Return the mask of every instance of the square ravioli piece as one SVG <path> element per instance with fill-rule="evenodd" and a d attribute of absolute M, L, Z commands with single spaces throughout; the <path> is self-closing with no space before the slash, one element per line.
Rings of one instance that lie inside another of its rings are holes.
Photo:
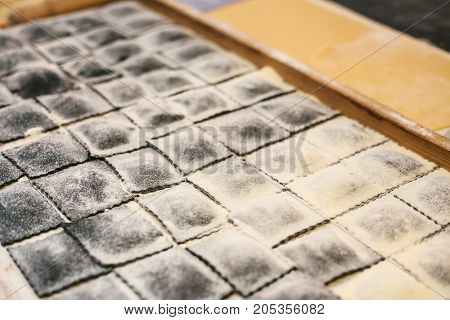
<path fill-rule="evenodd" d="M 75 78 L 85 83 L 90 84 L 98 83 L 110 80 L 119 76 L 117 72 L 109 68 L 98 62 L 97 59 L 90 58 L 88 59 L 84 59 L 74 60 L 66 63 L 62 65 L 62 68 L 68 73 Z"/>
<path fill-rule="evenodd" d="M 352 167 L 356 171 L 373 183 L 385 189 L 389 189 L 416 178 L 416 177 L 433 169 L 435 165 L 412 152 L 399 146 L 392 142 L 391 142 L 372 148 L 344 161 L 345 164 Z"/>
<path fill-rule="evenodd" d="M 309 97 L 304 93 L 297 92 L 286 95 L 265 101 L 255 105 L 254 109 L 280 125 L 290 132 L 296 132 L 317 123 L 328 119 L 338 114 L 338 112 L 326 106 L 313 97 Z"/>
<path fill-rule="evenodd" d="M 76 34 L 79 33 L 89 31 L 98 28 L 103 27 L 107 24 L 103 20 L 97 17 L 97 13 L 93 10 L 86 10 L 82 11 L 79 11 L 64 17 L 62 20 L 64 21 L 64 24 L 68 25 L 72 32 Z"/>
<path fill-rule="evenodd" d="M 127 17 L 132 17 L 137 14 L 141 12 L 150 10 L 139 3 L 135 1 L 120 1 L 116 2 L 104 6 L 99 9 L 100 15 L 105 19 L 109 21 L 116 21 L 123 18 Z"/>
<path fill-rule="evenodd" d="M 17 39 L 13 36 L 7 33 L 9 32 L 0 30 L 0 50 L 1 52 L 5 52 L 12 49 L 17 49 L 23 46 L 23 44 Z"/>
<path fill-rule="evenodd" d="M 35 44 L 42 43 L 53 40 L 58 39 L 69 36 L 71 33 L 70 27 L 62 22 L 49 19 L 43 20 L 33 20 L 32 22 L 19 25 L 18 27 L 13 29 L 13 34 L 22 41 L 25 42 L 30 42 Z"/>
<path fill-rule="evenodd" d="M 38 99 L 55 118 L 61 124 L 66 124 L 72 122 L 81 120 L 86 118 L 92 116 L 107 112 L 113 109 L 105 100 L 88 88 L 85 88 L 77 90 L 70 91 L 60 94 L 41 96 Z"/>
<path fill-rule="evenodd" d="M 160 191 L 153 194 L 143 196 L 139 198 L 139 202 L 153 213 L 169 231 L 179 244 L 211 232 L 226 223 L 226 219 L 227 211 L 212 201 L 200 191 L 190 184 L 184 182 L 167 190 Z"/>
<path fill-rule="evenodd" d="M 394 265 L 391 261 L 387 260 L 379 263 L 367 269 L 349 276 L 329 286 L 331 290 L 345 300 L 438 300 L 442 299 L 442 297 L 407 273 Z"/>
<path fill-rule="evenodd" d="M 393 193 L 397 196 L 418 209 L 442 225 L 450 224 L 450 174 L 443 169 L 440 169 L 422 178 L 416 180 L 400 188 Z"/>
<path fill-rule="evenodd" d="M 20 182 L 4 188 L 0 189 L 0 243 L 3 245 L 24 239 L 45 231 L 55 228 L 63 221 L 61 217 L 44 196 L 27 181 L 28 182 Z"/>
<path fill-rule="evenodd" d="M 450 299 L 450 230 L 445 230 L 427 239 L 415 246 L 393 257 L 395 260 L 410 271 L 410 272 L 418 277 L 418 279 L 444 296 L 446 299 Z"/>
<path fill-rule="evenodd" d="M 250 299 L 263 300 L 336 300 L 340 298 L 334 294 L 320 282 L 303 273 L 295 271 L 290 273 L 251 296 Z"/>
<path fill-rule="evenodd" d="M 203 81 L 197 78 L 193 75 L 186 71 L 182 70 L 174 70 L 163 69 L 143 75 L 140 79 L 146 84 L 149 85 L 152 90 L 162 97 L 168 96 L 184 91 L 200 87 L 204 85 Z"/>
<path fill-rule="evenodd" d="M 49 60 L 55 63 L 63 63 L 68 61 L 74 59 L 80 58 L 88 55 L 88 50 L 74 38 L 66 38 L 61 40 L 57 40 L 39 45 L 38 48 Z"/>
<path fill-rule="evenodd" d="M 170 69 L 174 68 L 174 65 L 159 55 L 149 55 L 147 52 L 140 55 L 135 55 L 132 59 L 128 59 L 122 63 L 116 66 L 116 68 L 131 77 L 137 77 L 142 75 L 160 70 L 166 69 Z"/>
<path fill-rule="evenodd" d="M 137 36 L 143 33 L 159 27 L 165 25 L 163 24 L 169 23 L 165 19 L 158 15 L 152 12 L 149 12 L 149 10 L 144 10 L 146 11 L 130 16 L 123 19 L 118 20 L 118 26 L 126 35 L 131 36 Z"/>
<path fill-rule="evenodd" d="M 16 99 L 13 95 L 4 85 L 0 83 L 0 108 L 6 106 L 7 106 L 15 102 L 16 100 Z"/>
<path fill-rule="evenodd" d="M 234 212 L 229 216 L 234 222 L 244 228 L 248 228 L 249 232 L 253 232 L 270 246 L 274 246 L 286 239 L 293 236 L 298 233 L 303 232 L 315 225 L 321 223 L 324 219 L 316 213 L 304 203 L 294 198 L 294 196 L 285 192 L 269 196 L 263 199 L 259 199 L 250 205 Z"/>
<path fill-rule="evenodd" d="M 199 121 L 223 112 L 233 110 L 239 108 L 238 104 L 213 87 L 207 87 L 205 88 L 195 89 L 174 96 L 168 99 L 167 100 L 169 104 L 175 104 L 181 108 L 183 108 L 192 120 Z"/>
<path fill-rule="evenodd" d="M 341 163 L 329 167 L 308 176 L 296 178 L 287 186 L 298 195 L 318 209 L 328 218 L 332 218 L 349 210 L 374 197 L 383 192 L 383 189 L 370 182 Z"/>
<path fill-rule="evenodd" d="M 22 176 L 22 172 L 14 165 L 7 159 L 1 154 L 0 155 L 0 187 L 18 179 Z"/>
<path fill-rule="evenodd" d="M 215 141 L 210 135 L 201 130 L 196 127 L 186 127 L 188 128 L 181 129 L 165 137 L 154 140 L 150 142 L 167 155 L 183 172 L 187 174 L 197 170 L 213 162 L 218 161 L 231 155 L 227 149 L 219 142 Z"/>
<path fill-rule="evenodd" d="M 65 131 L 58 131 L 39 136 L 21 144 L 14 148 L 4 151 L 4 154 L 15 162 L 29 177 L 35 177 L 49 173 L 66 166 L 83 162 L 88 159 L 88 153 L 84 148 Z"/>
<path fill-rule="evenodd" d="M 251 110 L 246 109 L 235 112 L 201 123 L 200 127 L 215 137 L 239 155 L 245 155 L 265 145 L 285 138 L 289 135 L 288 132 L 274 124 L 268 123 L 266 119 Z"/>
<path fill-rule="evenodd" d="M 279 247 L 279 251 L 295 263 L 299 270 L 320 281 L 326 283 L 344 274 L 373 264 L 380 260 L 381 256 L 366 246 L 337 227 L 331 224 L 327 224 L 316 229 Z"/>
<path fill-rule="evenodd" d="M 40 96 L 65 92 L 76 88 L 75 83 L 58 70 L 53 68 L 38 67 L 19 71 L 10 76 L 9 76 L 4 79 L 4 83 L 9 90 L 10 91 L 25 99 L 36 98 Z"/>
<path fill-rule="evenodd" d="M 42 107 L 32 100 L 23 100 L 15 104 L 0 109 L 0 142 L 7 142 L 15 139 L 22 138 L 36 132 L 45 131 L 56 128 L 56 126 Z"/>
<path fill-rule="evenodd" d="M 247 156 L 246 160 L 259 168 L 273 178 L 282 183 L 286 183 L 291 182 L 294 178 L 311 174 L 334 163 L 338 162 L 338 158 L 325 152 L 304 140 L 304 135 L 298 134 L 288 139 L 283 141 L 269 146 Z"/>
<path fill-rule="evenodd" d="M 126 116 L 120 113 L 111 113 L 101 117 L 86 120 L 69 126 L 69 130 L 87 147 L 92 155 L 96 157 L 102 157 L 133 150 L 145 145 L 144 137 L 140 137 L 140 129 L 133 124 Z"/>
<path fill-rule="evenodd" d="M 192 174 L 189 178 L 192 182 L 199 186 L 229 209 L 236 210 L 245 207 L 258 198 L 262 198 L 275 193 L 281 191 L 281 187 L 264 175 L 256 168 L 242 160 L 233 157 L 219 163 Z"/>
<path fill-rule="evenodd" d="M 95 49 L 107 45 L 111 44 L 119 40 L 124 40 L 128 38 L 118 30 L 110 26 L 98 29 L 83 34 L 79 36 L 80 41 L 90 48 Z"/>
<path fill-rule="evenodd" d="M 129 199 L 130 195 L 125 192 L 122 187 L 121 182 L 110 167 L 101 161 L 92 161 L 77 166 L 68 168 L 56 173 L 35 180 L 36 184 L 52 199 L 65 215 L 72 220 L 76 220 L 96 213 L 112 207 Z"/>
<path fill-rule="evenodd" d="M 209 59 L 210 56 L 219 52 L 219 48 L 203 40 L 198 39 L 187 43 L 183 45 L 164 52 L 164 55 L 173 61 L 180 65 L 186 65 L 191 64 L 201 59 Z"/>
<path fill-rule="evenodd" d="M 178 182 L 182 179 L 182 174 L 164 157 L 156 151 L 150 148 L 145 148 L 132 152 L 118 155 L 108 158 L 107 160 L 117 171 L 124 181 L 128 189 L 134 192 L 146 191 L 159 189 Z"/>
<path fill-rule="evenodd" d="M 249 62 L 229 52 L 220 52 L 207 57 L 209 58 L 198 60 L 190 66 L 187 67 L 191 72 L 209 83 L 214 84 L 231 78 L 254 70 L 256 67 Z"/>
<path fill-rule="evenodd" d="M 231 287 L 209 268 L 198 259 L 183 249 L 179 248 L 174 248 L 148 258 L 138 261 L 117 269 L 118 274 L 122 277 L 145 299 L 166 300 L 192 300 L 221 299 L 231 293 Z"/>
<path fill-rule="evenodd" d="M 250 105 L 259 101 L 293 90 L 292 86 L 284 82 L 277 73 L 270 68 L 266 67 L 257 71 L 235 78 L 217 86 L 219 89 L 243 105 Z"/>
<path fill-rule="evenodd" d="M 157 51 L 164 51 L 170 48 L 182 45 L 184 43 L 193 39 L 193 36 L 186 30 L 173 25 L 165 27 L 159 28 L 157 30 L 151 31 L 145 34 L 138 38 L 138 41 L 141 43 L 150 51 L 156 52 Z"/>
<path fill-rule="evenodd" d="M 92 260 L 84 249 L 72 238 L 64 232 L 59 232 L 33 242 L 10 248 L 9 251 L 25 276 L 30 282 L 33 288 L 40 297 L 47 296 L 52 293 L 60 290 L 80 281 L 106 272 L 106 269 L 99 266 Z"/>
<path fill-rule="evenodd" d="M 45 65 L 45 60 L 29 47 L 21 48 L 4 52 L 4 51 L 0 53 L 0 76 L 4 76 L 19 70 L 23 70 L 34 66 Z"/>
<path fill-rule="evenodd" d="M 428 235 L 440 229 L 440 227 L 412 208 L 389 194 L 339 218 L 336 221 L 347 229 L 359 239 L 387 257 L 388 256 L 422 239 Z"/>
<path fill-rule="evenodd" d="M 128 40 L 117 41 L 107 46 L 102 47 L 94 51 L 94 56 L 99 60 L 103 62 L 108 65 L 115 65 L 125 61 L 138 55 L 144 51 L 144 46 L 133 39 Z"/>
<path fill-rule="evenodd" d="M 113 273 L 91 280 L 65 290 L 50 297 L 51 300 L 134 300 L 138 298 L 133 292 L 124 282 Z"/>
<path fill-rule="evenodd" d="M 154 93 L 149 90 L 141 83 L 132 78 L 127 77 L 113 80 L 109 82 L 99 84 L 94 86 L 95 90 L 99 92 L 103 96 L 114 106 L 118 108 L 122 108 L 134 104 L 138 101 L 142 99 L 146 100 L 154 97 Z"/>
<path fill-rule="evenodd" d="M 383 142 L 387 138 L 368 128 L 361 125 L 357 122 L 344 116 L 342 116 L 335 119 L 330 120 L 306 131 L 305 133 L 305 140 L 325 151 L 341 159 L 347 157 L 364 149 Z"/>
<path fill-rule="evenodd" d="M 292 266 L 271 250 L 263 246 L 256 241 L 235 228 L 232 228 L 218 232 L 212 236 L 193 245 L 189 250 L 201 257 L 210 264 L 233 285 L 240 294 L 247 296 L 267 284 L 279 277 L 284 273 L 291 269 Z"/>
<path fill-rule="evenodd" d="M 77 239 L 90 254 L 104 265 L 115 265 L 120 264 L 145 256 L 150 255 L 168 248 L 172 246 L 170 242 L 153 223 L 149 218 L 149 214 L 145 212 L 135 202 L 128 205 L 124 205 L 94 216 L 79 220 L 66 226 L 66 230 Z"/>
<path fill-rule="evenodd" d="M 142 129 L 144 130 L 146 139 L 156 138 L 167 134 L 175 130 L 185 126 L 188 126 L 192 123 L 186 118 L 187 116 L 183 109 L 172 104 L 167 104 L 163 99 L 152 99 L 148 100 L 140 100 L 134 105 L 120 111 L 125 114 Z"/>

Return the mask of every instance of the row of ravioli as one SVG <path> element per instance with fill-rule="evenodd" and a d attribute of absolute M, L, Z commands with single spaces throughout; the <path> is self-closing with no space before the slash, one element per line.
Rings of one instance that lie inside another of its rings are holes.
<path fill-rule="evenodd" d="M 436 222 L 424 213 L 444 213 L 446 198 L 437 199 L 448 187 L 449 175 L 441 170 L 434 171 L 368 203 L 328 221 L 323 210 L 316 210 L 290 193 L 280 189 L 257 169 L 236 158 L 230 158 L 212 166 L 221 167 L 212 174 L 199 171 L 184 181 L 165 189 L 137 197 L 140 206 L 123 198 L 125 205 L 64 225 L 65 232 L 51 233 L 40 239 L 11 246 L 9 250 L 37 290 L 44 296 L 59 289 L 83 279 L 107 273 L 106 267 L 119 266 L 106 278 L 96 279 L 62 292 L 62 297 L 94 297 L 92 286 L 105 285 L 105 279 L 117 281 L 117 271 L 141 298 L 220 298 L 228 295 L 232 290 L 220 280 L 213 281 L 221 290 L 213 294 L 203 287 L 196 293 L 184 288 L 189 284 L 179 280 L 193 277 L 169 268 L 178 254 L 198 263 L 191 254 L 205 262 L 239 294 L 245 297 L 270 297 L 334 298 L 320 283 L 331 284 L 343 274 L 363 269 L 360 277 L 369 282 L 381 274 L 393 276 L 402 289 L 401 293 L 414 292 L 416 298 L 438 298 L 440 297 L 392 263 L 399 261 L 419 273 L 420 279 L 446 296 L 445 274 L 448 248 L 448 232 Z M 89 268 L 80 273 L 79 265 L 72 271 L 65 251 L 73 255 L 79 244 L 93 257 L 91 261 L 97 271 L 89 274 Z M 64 269 L 64 281 L 50 277 L 53 287 L 47 288 L 41 283 L 46 277 L 41 274 L 33 275 L 33 269 L 46 270 L 39 262 Z M 388 286 L 378 295 L 379 299 L 391 289 L 392 279 L 381 283 Z M 28 187 L 24 194 L 38 193 L 28 184 L 21 182 L 20 188 Z M 357 297 L 371 298 L 362 284 Z M 115 290 L 104 290 L 98 297 L 111 298 Z M 82 165 L 86 175 L 82 182 L 89 182 L 88 165 Z M 293 290 L 284 287 L 299 285 L 306 281 L 310 286 L 300 286 Z M 180 249 L 169 249 L 173 245 L 189 249 L 190 254 Z M 160 268 L 157 262 L 167 256 L 168 260 Z M 59 249 L 67 245 L 66 240 L 75 248 Z M 166 273 L 158 273 L 162 269 L 170 269 L 170 276 Z M 53 250 L 62 256 L 48 256 Z M 319 175 L 338 164 L 317 172 Z M 186 269 L 184 262 L 176 270 Z M 340 180 L 340 187 L 345 186 L 345 180 Z M 166 279 L 167 283 L 157 284 L 162 279 Z M 285 261 L 278 253 L 290 259 Z M 79 191 L 81 181 L 76 181 Z M 369 273 L 373 278 L 364 279 Z M 41 205 L 47 202 L 41 198 Z M 292 281 L 296 273 L 297 281 Z M 343 289 L 337 285 L 338 292 Z"/>

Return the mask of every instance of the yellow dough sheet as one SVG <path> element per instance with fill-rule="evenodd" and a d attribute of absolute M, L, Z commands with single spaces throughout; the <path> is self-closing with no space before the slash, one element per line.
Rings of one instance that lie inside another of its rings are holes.
<path fill-rule="evenodd" d="M 211 11 L 210 16 L 227 23 L 260 41 L 290 55 L 304 63 L 364 94 L 394 109 L 408 118 L 433 130 L 438 130 L 450 126 L 450 57 L 448 53 L 407 35 L 398 36 L 398 31 L 389 28 L 332 3 L 318 0 L 246 0 Z"/>

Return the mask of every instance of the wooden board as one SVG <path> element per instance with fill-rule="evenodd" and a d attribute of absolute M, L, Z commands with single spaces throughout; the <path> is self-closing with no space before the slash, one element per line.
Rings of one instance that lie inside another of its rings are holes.
<path fill-rule="evenodd" d="M 305 92 L 313 94 L 325 103 L 337 109 L 346 115 L 357 120 L 366 125 L 375 129 L 404 146 L 445 168 L 450 170 L 450 140 L 407 119 L 391 109 L 321 74 L 302 63 L 280 52 L 265 46 L 229 27 L 219 23 L 192 9 L 172 1 L 160 0 L 140 0 L 140 2 L 157 11 L 171 18 L 179 24 L 188 27 L 201 35 L 238 54 L 260 66 L 267 65 L 272 67 L 289 82 Z M 39 17 L 50 16 L 104 3 L 106 0 L 82 0 L 66 2 L 67 1 L 48 0 L 46 1 L 38 1 L 30 6 L 19 8 L 11 14 L 9 19 L 10 23 L 17 23 Z"/>

